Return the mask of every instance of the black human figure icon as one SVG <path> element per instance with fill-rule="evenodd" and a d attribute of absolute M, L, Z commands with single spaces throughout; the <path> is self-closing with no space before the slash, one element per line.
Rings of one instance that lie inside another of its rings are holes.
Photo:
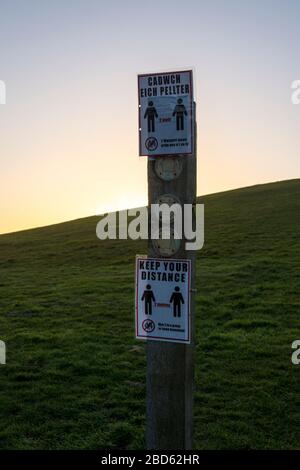
<path fill-rule="evenodd" d="M 148 118 L 148 133 L 153 132 L 155 132 L 155 118 L 158 118 L 158 115 L 155 107 L 154 106 L 153 101 L 150 100 L 148 103 L 148 106 L 144 115 L 144 119 Z"/>
<path fill-rule="evenodd" d="M 146 290 L 145 290 L 141 299 L 143 301 L 144 299 L 145 303 L 145 315 L 152 315 L 152 301 L 155 302 L 155 298 L 152 290 L 151 289 L 151 285 L 148 284 L 146 287 Z"/>
<path fill-rule="evenodd" d="M 181 304 L 184 304 L 184 300 L 182 295 L 178 286 L 177 287 L 176 285 L 175 290 L 172 294 L 170 299 L 170 303 L 174 302 L 173 303 L 173 316 L 176 317 L 181 317 Z"/>
<path fill-rule="evenodd" d="M 177 105 L 175 107 L 173 112 L 173 116 L 176 116 L 176 127 L 177 131 L 182 130 L 184 130 L 184 116 L 187 116 L 187 112 L 185 107 L 181 98 L 180 97 L 177 101 Z"/>

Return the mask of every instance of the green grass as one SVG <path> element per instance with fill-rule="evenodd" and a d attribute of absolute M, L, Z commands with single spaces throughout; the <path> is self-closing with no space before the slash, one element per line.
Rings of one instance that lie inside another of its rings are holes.
<path fill-rule="evenodd" d="M 0 449 L 57 449 L 144 448 L 145 406 L 145 343 L 134 340 L 134 259 L 136 253 L 146 253 L 146 242 L 100 241 L 95 236 L 97 216 L 48 227 L 0 236 L 0 338 L 7 343 L 7 365 L 0 367 Z M 200 198 L 206 205 L 205 248 L 197 256 L 197 338 L 195 408 L 195 449 L 243 448 L 276 449 L 300 449 L 300 368 L 291 364 L 291 342 L 300 337 L 299 285 L 300 281 L 300 179 L 232 191 Z"/>

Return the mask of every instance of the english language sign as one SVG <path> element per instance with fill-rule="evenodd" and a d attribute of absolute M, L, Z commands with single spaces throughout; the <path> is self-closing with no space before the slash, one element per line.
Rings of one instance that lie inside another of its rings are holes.
<path fill-rule="evenodd" d="M 136 339 L 146 339 L 184 343 L 190 343 L 190 291 L 191 261 L 186 259 L 175 259 L 149 258 L 138 256 L 136 258 Z"/>

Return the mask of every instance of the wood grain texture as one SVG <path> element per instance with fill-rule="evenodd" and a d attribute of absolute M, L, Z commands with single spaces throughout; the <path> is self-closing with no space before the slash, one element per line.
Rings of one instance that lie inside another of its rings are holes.
<path fill-rule="evenodd" d="M 182 240 L 180 252 L 175 254 L 173 258 L 190 259 L 192 267 L 191 280 L 191 344 L 172 343 L 147 340 L 147 419 L 146 440 L 148 449 L 165 450 L 170 449 L 179 450 L 192 449 L 193 443 L 193 405 L 195 336 L 194 330 L 195 294 L 195 264 L 196 258 L 195 251 L 189 251 L 184 250 L 185 240 Z M 157 176 L 154 168 L 155 160 L 148 158 L 148 205 L 153 204 L 161 194 L 172 194 L 179 198 L 183 210 L 183 204 L 194 204 L 196 200 L 196 181 L 197 169 L 196 144 L 192 156 L 183 156 L 173 157 L 182 159 L 183 165 L 182 172 L 178 178 L 172 181 L 165 182 Z M 159 257 L 153 248 L 150 239 L 148 252 L 150 257 Z M 196 123 L 195 125 L 194 141 L 196 142 Z"/>

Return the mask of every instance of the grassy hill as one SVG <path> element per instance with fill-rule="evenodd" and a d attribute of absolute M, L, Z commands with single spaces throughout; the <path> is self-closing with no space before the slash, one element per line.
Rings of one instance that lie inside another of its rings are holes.
<path fill-rule="evenodd" d="M 0 367 L 0 449 L 8 449 L 143 448 L 145 416 L 145 343 L 134 340 L 134 258 L 136 253 L 146 253 L 146 242 L 100 241 L 95 236 L 97 216 L 58 225 L 0 236 L 0 338 L 7 343 L 7 365 Z M 291 364 L 291 342 L 300 338 L 300 309 L 299 305 L 300 277 L 300 179 L 231 191 L 201 198 L 206 212 L 205 247 L 197 256 L 197 353 L 195 407 L 195 449 L 223 448 L 300 449 L 300 368 Z"/>

